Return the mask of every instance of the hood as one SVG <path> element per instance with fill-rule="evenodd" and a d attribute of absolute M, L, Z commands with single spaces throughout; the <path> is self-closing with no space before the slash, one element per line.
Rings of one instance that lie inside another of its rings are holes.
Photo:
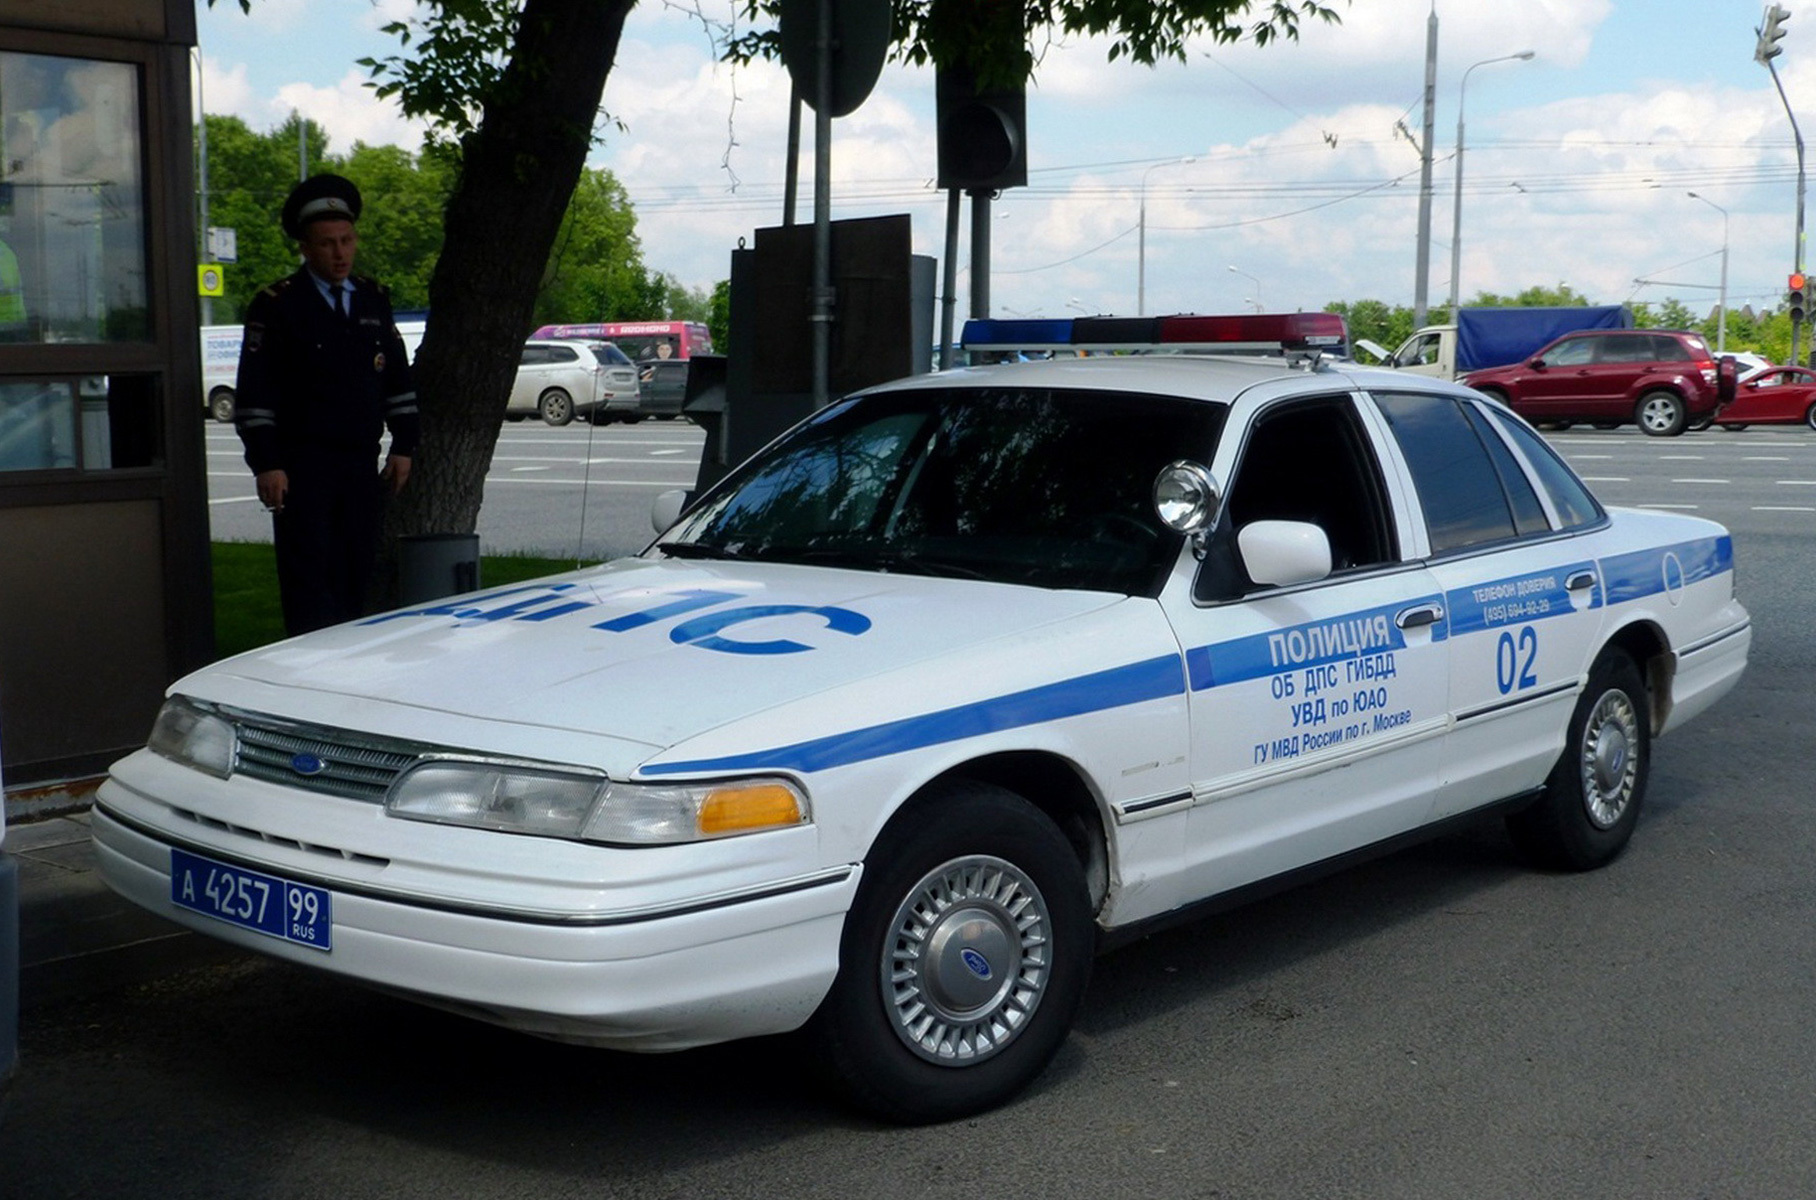
<path fill-rule="evenodd" d="M 356 707 L 370 721 L 372 703 L 477 720 L 582 732 L 660 749 L 734 720 L 850 683 L 1017 635 L 1122 602 L 1120 595 L 788 565 L 626 559 L 595 568 L 408 608 L 255 650 L 200 671 L 174 690 L 298 719 L 333 722 Z"/>

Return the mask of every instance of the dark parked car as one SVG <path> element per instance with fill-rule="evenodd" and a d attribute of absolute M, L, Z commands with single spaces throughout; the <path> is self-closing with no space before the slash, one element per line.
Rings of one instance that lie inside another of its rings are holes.
<path fill-rule="evenodd" d="M 1469 373 L 1462 381 L 1509 406 L 1532 422 L 1588 422 L 1607 427 L 1632 421 L 1650 436 L 1674 436 L 1689 428 L 1706 428 L 1719 406 L 1734 397 L 1735 367 L 1730 359 L 1718 363 L 1704 339 L 1694 332 L 1657 330 L 1591 330 L 1561 336 L 1524 362 Z"/>
<path fill-rule="evenodd" d="M 640 398 L 639 410 L 641 414 L 669 419 L 680 415 L 686 391 L 688 375 L 688 359 L 648 359 L 638 362 Z"/>

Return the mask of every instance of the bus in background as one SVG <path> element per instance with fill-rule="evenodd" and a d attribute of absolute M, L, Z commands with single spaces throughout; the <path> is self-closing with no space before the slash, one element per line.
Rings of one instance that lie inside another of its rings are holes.
<path fill-rule="evenodd" d="M 636 321 L 546 325 L 531 334 L 532 340 L 550 339 L 612 342 L 635 362 L 659 359 L 686 359 L 698 354 L 712 354 L 713 350 L 710 332 L 704 323 L 691 321 Z"/>

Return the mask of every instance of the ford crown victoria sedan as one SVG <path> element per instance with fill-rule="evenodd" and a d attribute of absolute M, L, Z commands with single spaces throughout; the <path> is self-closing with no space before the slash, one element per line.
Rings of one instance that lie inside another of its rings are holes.
<path fill-rule="evenodd" d="M 1751 640 L 1725 529 L 1683 514 L 1605 509 L 1530 426 L 1461 385 L 1337 364 L 1158 355 L 1059 359 L 945 372 L 870 389 L 819 412 L 700 496 L 640 555 L 540 581 L 406 608 L 241 655 L 176 683 L 146 749 L 116 764 L 93 809 L 94 838 L 107 881 L 144 907 L 242 946 L 536 1035 L 655 1052 L 799 1029 L 815 1062 L 860 1106 L 895 1121 L 942 1120 L 1002 1103 L 1038 1075 L 1067 1035 L 1097 951 L 1162 922 L 1495 812 L 1531 859 L 1557 869 L 1593 869 L 1621 852 L 1643 807 L 1653 740 L 1715 704 L 1741 676 Z"/>

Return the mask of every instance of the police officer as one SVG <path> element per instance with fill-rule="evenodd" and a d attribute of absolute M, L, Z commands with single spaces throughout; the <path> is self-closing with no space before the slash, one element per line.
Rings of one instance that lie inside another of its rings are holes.
<path fill-rule="evenodd" d="M 408 357 L 397 331 L 387 289 L 368 277 L 352 275 L 362 201 L 356 185 L 335 174 L 319 174 L 295 186 L 282 208 L 282 229 L 298 243 L 303 264 L 295 273 L 262 290 L 248 306 L 237 383 L 236 426 L 262 502 L 272 514 L 277 568 L 286 631 L 293 635 L 360 617 L 375 557 L 383 497 L 405 485 L 418 435 L 418 411 Z M 391 446 L 382 471 L 377 466 L 381 434 L 388 426 Z"/>

